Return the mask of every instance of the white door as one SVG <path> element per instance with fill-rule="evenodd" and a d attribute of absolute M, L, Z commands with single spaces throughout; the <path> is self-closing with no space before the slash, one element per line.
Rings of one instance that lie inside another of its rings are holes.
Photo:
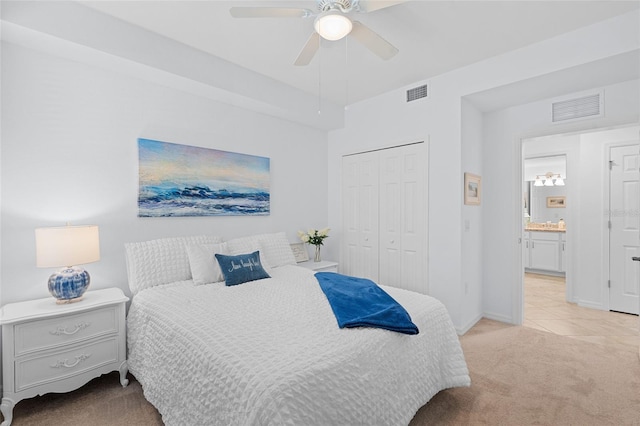
<path fill-rule="evenodd" d="M 343 233 L 344 243 L 340 268 L 346 275 L 365 277 L 378 282 L 378 206 L 379 202 L 378 195 L 379 191 L 378 174 L 378 152 L 371 152 L 343 157 Z"/>
<path fill-rule="evenodd" d="M 610 147 L 610 251 L 609 255 L 610 273 L 609 306 L 611 310 L 638 314 L 639 309 L 640 263 L 632 261 L 632 257 L 640 256 L 640 196 L 639 149 L 638 144 Z"/>
<path fill-rule="evenodd" d="M 426 168 L 426 144 L 420 143 L 380 151 L 380 266 L 380 284 L 403 288 L 425 294 L 428 294 L 427 278 L 426 239 L 426 201 L 427 197 Z"/>

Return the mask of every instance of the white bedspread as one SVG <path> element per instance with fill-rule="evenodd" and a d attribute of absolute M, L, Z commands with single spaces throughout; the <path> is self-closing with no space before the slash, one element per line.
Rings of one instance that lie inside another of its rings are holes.
<path fill-rule="evenodd" d="M 384 287 L 410 314 L 421 333 L 413 336 L 372 328 L 339 329 L 329 304 L 310 270 L 294 266 L 283 266 L 272 271 L 272 278 L 226 288 L 223 283 L 197 286 L 188 281 L 155 287 L 141 291 L 133 299 L 128 319 L 129 369 L 142 384 L 145 396 L 160 412 L 166 425 L 396 425 L 407 424 L 418 409 L 441 389 L 471 384 L 467 368 L 456 333 L 444 305 L 433 298 L 394 288 Z"/>

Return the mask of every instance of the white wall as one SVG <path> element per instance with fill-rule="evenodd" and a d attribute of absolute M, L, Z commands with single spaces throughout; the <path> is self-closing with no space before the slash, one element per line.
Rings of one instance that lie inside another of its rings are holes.
<path fill-rule="evenodd" d="M 130 76 L 7 43 L 2 44 L 2 144 L 1 148 L 2 234 L 1 303 L 48 296 L 46 281 L 53 270 L 35 268 L 34 228 L 44 226 L 62 225 L 68 221 L 74 224 L 96 224 L 100 226 L 101 261 L 85 266 L 92 277 L 92 289 L 118 285 L 128 293 L 123 243 L 174 235 L 217 234 L 227 238 L 261 232 L 286 231 L 291 242 L 297 242 L 296 230 L 327 226 L 327 141 L 326 132 L 228 105 Z M 262 217 L 137 218 L 137 141 L 139 137 L 268 157 L 271 161 L 271 215 Z"/>
<path fill-rule="evenodd" d="M 461 331 L 465 331 L 472 327 L 482 316 L 483 312 L 482 301 L 482 291 L 483 259 L 482 242 L 484 237 L 482 229 L 483 221 L 483 210 L 481 206 L 473 205 L 462 205 L 462 261 L 463 265 L 462 276 L 461 321 L 462 327 Z M 461 137 L 462 149 L 462 171 L 482 176 L 483 172 L 482 137 L 483 133 L 483 117 L 481 112 L 477 109 L 467 99 L 462 99 L 462 133 Z"/>
<path fill-rule="evenodd" d="M 483 305 L 484 313 L 505 321 L 515 322 L 512 307 L 517 296 L 510 287 L 521 278 L 522 270 L 513 266 L 514 262 L 520 263 L 518 238 L 521 224 L 520 196 L 522 179 L 520 175 L 520 147 L 516 145 L 522 137 L 535 136 L 541 127 L 544 135 L 547 114 L 526 119 L 515 117 L 516 123 L 510 124 L 510 111 L 495 113 L 501 118 L 479 124 L 472 113 L 463 113 L 462 97 L 539 78 L 552 79 L 556 72 L 568 70 L 638 49 L 640 45 L 638 34 L 638 13 L 631 13 L 453 71 L 350 106 L 346 112 L 345 128 L 329 132 L 329 225 L 336 230 L 340 227 L 340 161 L 344 154 L 368 150 L 410 141 L 427 139 L 429 143 L 429 292 L 445 304 L 458 331 L 463 332 L 467 326 L 469 306 Z M 463 151 L 473 145 L 474 137 L 464 136 L 468 125 L 477 133 L 483 127 L 482 169 L 483 197 L 480 216 L 482 221 L 482 294 L 469 293 L 463 302 L 465 292 L 463 277 L 477 275 L 477 265 L 463 258 L 463 218 L 468 212 L 462 205 L 463 172 L 470 164 L 463 160 Z M 629 108 L 625 111 L 615 110 L 603 121 L 609 124 L 637 121 L 637 99 L 626 99 L 638 93 L 637 89 L 626 94 L 618 93 L 611 95 Z M 405 89 L 429 83 L 429 98 L 411 103 L 405 103 Z M 596 86 L 593 81 L 582 78 L 571 81 L 571 86 Z M 536 98 L 541 88 L 533 87 L 527 98 Z M 563 85 L 555 85 L 560 96 L 568 93 Z"/>

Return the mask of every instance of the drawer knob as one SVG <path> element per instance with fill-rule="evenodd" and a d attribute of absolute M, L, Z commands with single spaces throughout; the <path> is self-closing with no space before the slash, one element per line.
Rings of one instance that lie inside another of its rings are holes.
<path fill-rule="evenodd" d="M 89 358 L 91 356 L 88 354 L 82 354 L 75 357 L 75 361 L 71 363 L 70 364 L 68 359 L 63 360 L 59 360 L 54 364 L 50 366 L 53 368 L 61 368 L 63 367 L 68 368 L 72 368 L 79 364 L 81 362 Z"/>
<path fill-rule="evenodd" d="M 70 331 L 65 327 L 60 326 L 56 330 L 52 331 L 50 331 L 50 334 L 59 336 L 62 335 L 73 335 L 82 330 L 90 326 L 92 324 L 90 323 L 85 322 L 81 322 L 77 324 L 76 324 L 74 329 L 70 330 Z"/>

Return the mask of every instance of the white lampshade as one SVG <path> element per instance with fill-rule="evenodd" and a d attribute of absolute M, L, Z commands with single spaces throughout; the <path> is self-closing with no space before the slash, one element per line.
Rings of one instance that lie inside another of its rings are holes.
<path fill-rule="evenodd" d="M 335 41 L 342 39 L 350 33 L 353 27 L 352 21 L 338 11 L 332 10 L 320 15 L 315 21 L 314 26 L 317 33 L 326 40 Z"/>
<path fill-rule="evenodd" d="M 556 186 L 563 186 L 565 185 L 564 181 L 561 176 L 561 175 L 558 174 L 557 177 L 554 182 Z"/>
<path fill-rule="evenodd" d="M 86 226 L 71 226 L 39 228 L 35 229 L 36 243 L 36 262 L 38 268 L 72 266 L 90 263 L 100 260 L 99 237 L 99 228 L 95 225 L 90 225 Z"/>
<path fill-rule="evenodd" d="M 534 183 L 534 186 L 542 186 L 544 185 L 540 177 L 538 176 L 537 175 Z"/>

